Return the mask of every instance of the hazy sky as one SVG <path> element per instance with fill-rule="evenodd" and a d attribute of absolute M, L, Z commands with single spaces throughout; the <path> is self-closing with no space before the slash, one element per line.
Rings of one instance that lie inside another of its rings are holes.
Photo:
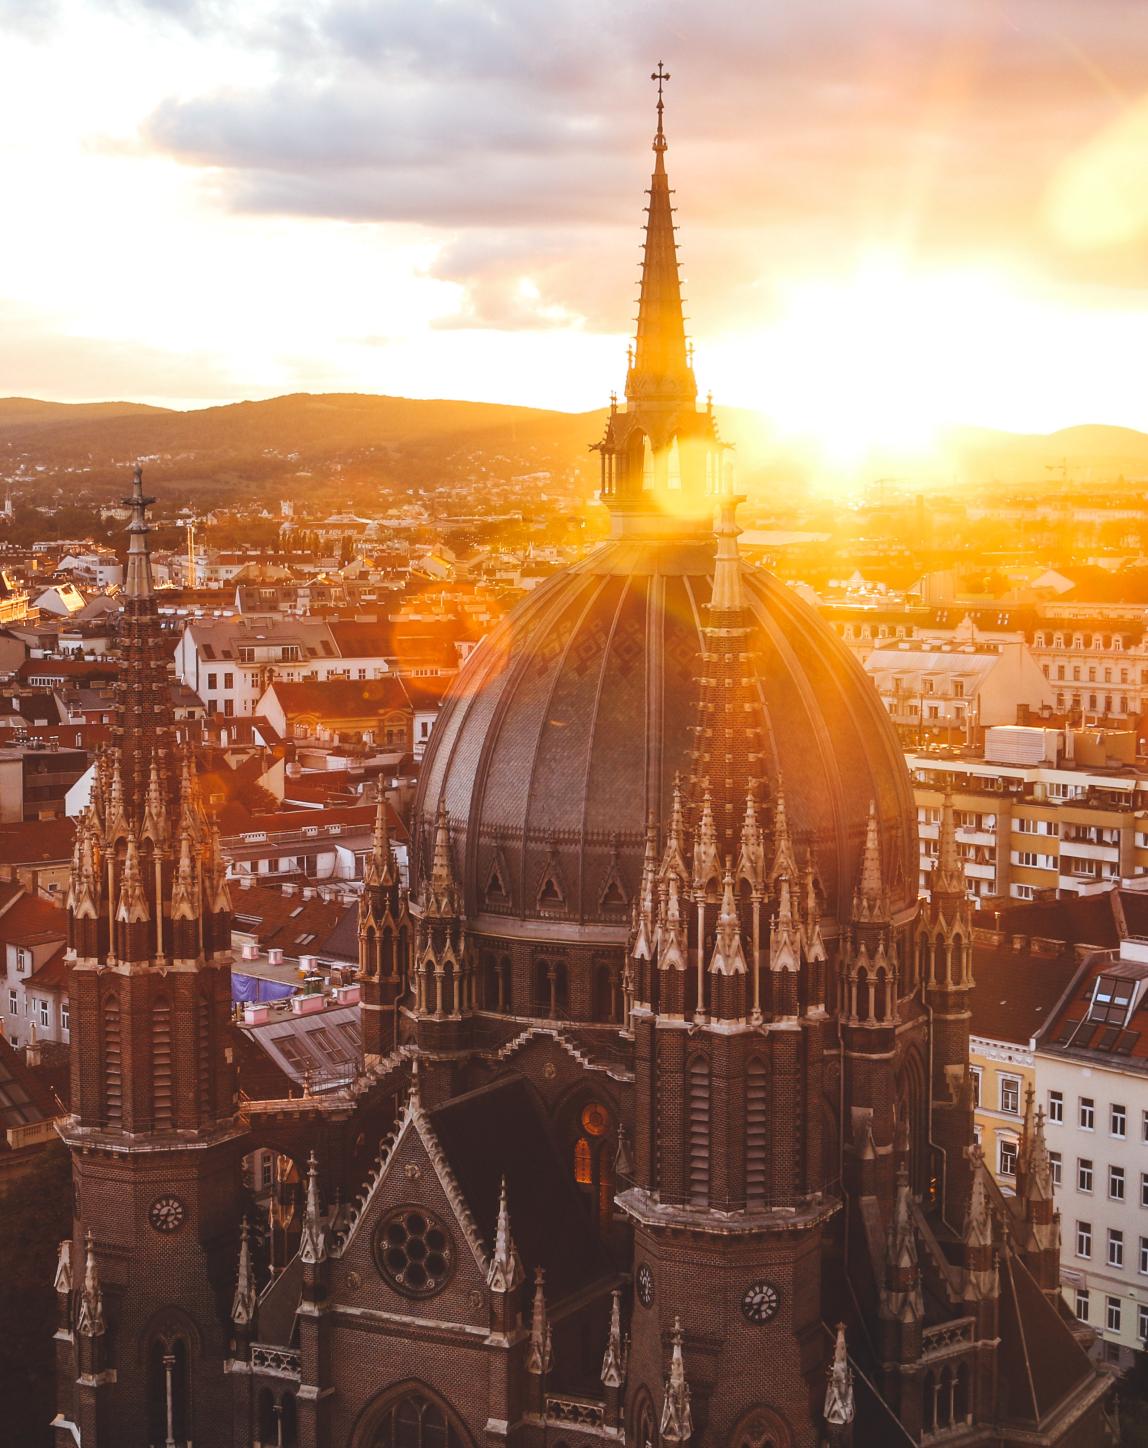
<path fill-rule="evenodd" d="M 0 0 L 0 391 L 70 400 L 124 396 L 185 406 L 299 390 L 357 390 L 592 407 L 622 381 L 653 127 L 652 65 L 661 55 L 669 68 L 667 127 L 699 381 L 722 401 L 761 408 L 782 427 L 850 441 L 914 434 L 946 418 L 1035 430 L 1091 419 L 1148 427 L 1148 20 L 1142 0 L 576 0 Z"/>

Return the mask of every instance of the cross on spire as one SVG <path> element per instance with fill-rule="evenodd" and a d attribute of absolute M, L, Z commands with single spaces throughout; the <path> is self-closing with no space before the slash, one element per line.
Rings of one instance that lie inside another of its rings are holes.
<path fill-rule="evenodd" d="M 663 89 L 664 83 L 670 79 L 670 73 L 664 69 L 664 63 L 659 59 L 657 70 L 651 73 L 651 80 L 658 82 L 658 97 L 657 106 L 658 118 L 657 131 L 654 146 L 655 151 L 665 150 L 666 146 L 663 129 L 663 122 L 664 102 Z"/>

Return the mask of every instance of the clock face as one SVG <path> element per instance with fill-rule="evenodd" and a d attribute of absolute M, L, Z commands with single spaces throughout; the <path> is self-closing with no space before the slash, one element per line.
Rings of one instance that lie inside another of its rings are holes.
<path fill-rule="evenodd" d="M 636 1280 L 637 1294 L 642 1306 L 647 1308 L 651 1306 L 654 1296 L 654 1282 L 652 1272 L 648 1264 L 642 1263 L 639 1267 Z"/>
<path fill-rule="evenodd" d="M 743 1294 L 741 1306 L 743 1314 L 749 1322 L 760 1325 L 769 1321 L 777 1311 L 779 1300 L 778 1290 L 766 1281 L 758 1281 L 749 1285 Z"/>
<path fill-rule="evenodd" d="M 177 1197 L 168 1195 L 158 1198 L 149 1209 L 149 1221 L 153 1228 L 160 1232 L 174 1232 L 183 1224 L 186 1213 L 184 1205 Z"/>

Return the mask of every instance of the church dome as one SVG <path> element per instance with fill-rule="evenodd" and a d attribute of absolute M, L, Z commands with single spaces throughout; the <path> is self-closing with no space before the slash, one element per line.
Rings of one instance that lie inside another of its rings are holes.
<path fill-rule="evenodd" d="M 700 682 L 706 671 L 703 626 L 714 587 L 714 505 L 724 498 L 728 515 L 721 607 L 747 605 L 754 695 L 737 706 L 761 712 L 746 722 L 761 745 L 750 767 L 762 778 L 719 781 L 727 814 L 752 782 L 766 809 L 782 785 L 798 860 L 811 848 L 829 927 L 848 918 L 871 806 L 875 806 L 884 876 L 895 918 L 916 908 L 918 872 L 916 816 L 903 754 L 877 693 L 856 659 L 790 588 L 737 560 L 727 458 L 711 405 L 698 406 L 692 352 L 685 333 L 660 92 L 637 319 L 623 406 L 612 405 L 599 450 L 603 500 L 612 512 L 614 540 L 533 591 L 478 648 L 452 686 L 425 757 L 412 820 L 412 885 L 416 898 L 430 868 L 437 819 L 446 812 L 451 865 L 470 927 L 479 934 L 624 946 L 638 887 L 648 819 L 666 825 L 676 773 L 690 774 Z M 736 749 L 722 744 L 721 755 L 735 772 Z M 735 819 L 719 822 L 728 848 Z"/>
<path fill-rule="evenodd" d="M 713 579 L 713 537 L 695 531 L 689 537 L 615 540 L 532 592 L 476 650 L 453 685 L 427 751 L 414 810 L 414 884 L 429 867 L 436 813 L 444 805 L 450 826 L 452 860 L 468 919 L 484 934 L 519 934 L 523 922 L 545 923 L 538 938 L 579 938 L 623 944 L 639 882 L 647 817 L 666 822 L 676 771 L 688 776 L 703 646 L 701 630 Z M 830 918 L 847 919 L 872 801 L 876 806 L 886 877 L 895 911 L 912 908 L 917 898 L 917 816 L 898 738 L 867 675 L 843 644 L 794 592 L 769 574 L 742 565 L 742 582 L 753 620 L 751 642 L 767 747 L 759 799 L 772 799 L 780 778 L 798 857 L 812 848 Z"/>

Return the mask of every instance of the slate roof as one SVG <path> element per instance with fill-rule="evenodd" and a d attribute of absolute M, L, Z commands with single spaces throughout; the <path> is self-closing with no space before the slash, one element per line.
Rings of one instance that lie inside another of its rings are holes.
<path fill-rule="evenodd" d="M 58 1106 L 50 1089 L 25 1064 L 22 1057 L 4 1037 L 0 1035 L 0 1132 L 5 1132 L 10 1128 L 31 1125 L 51 1119 L 59 1114 Z M 0 1147 L 7 1144 L 0 1135 Z"/>
<path fill-rule="evenodd" d="M 1052 956 L 1035 954 L 1028 948 L 1016 950 L 1007 945 L 998 947 L 974 947 L 974 974 L 976 983 L 972 998 L 971 1030 L 974 1035 L 1024 1045 L 1028 1044 L 1047 1021 L 1078 968 L 1078 961 L 1074 951 L 1066 950 Z"/>

